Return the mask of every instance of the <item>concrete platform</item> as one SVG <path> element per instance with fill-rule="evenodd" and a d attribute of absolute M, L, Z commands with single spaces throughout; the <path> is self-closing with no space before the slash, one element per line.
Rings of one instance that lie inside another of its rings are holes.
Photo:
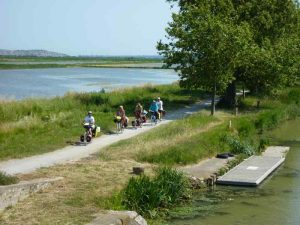
<path fill-rule="evenodd" d="M 289 149 L 289 147 L 275 146 L 277 147 L 271 146 L 260 156 L 252 156 L 237 166 L 232 169 L 224 175 L 218 178 L 217 184 L 234 185 L 241 186 L 257 186 L 267 177 L 278 167 L 285 161 L 285 155 Z"/>
<path fill-rule="evenodd" d="M 235 158 L 231 157 L 227 159 L 214 158 L 210 158 L 202 161 L 195 165 L 187 166 L 180 168 L 181 171 L 188 175 L 202 179 L 206 179 L 210 177 L 215 173 L 217 173 L 219 169 L 220 169 L 226 166 L 229 161 L 234 159 Z"/>

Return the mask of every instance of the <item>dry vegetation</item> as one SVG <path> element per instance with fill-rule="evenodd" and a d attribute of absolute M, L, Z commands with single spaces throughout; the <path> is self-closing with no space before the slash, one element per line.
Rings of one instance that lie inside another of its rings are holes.
<path fill-rule="evenodd" d="M 98 213 L 102 209 L 107 207 L 107 199 L 113 194 L 121 189 L 132 175 L 131 172 L 133 166 L 142 165 L 134 161 L 126 160 L 105 161 L 97 159 L 97 157 L 94 157 L 70 164 L 57 166 L 46 169 L 41 169 L 32 174 L 20 176 L 21 180 L 29 180 L 34 178 L 63 176 L 64 179 L 46 190 L 34 195 L 19 203 L 15 206 L 7 209 L 1 214 L 0 224 L 8 224 L 13 225 L 22 224 L 26 225 L 41 224 L 84 224 L 92 220 L 94 214 Z M 142 164 L 150 174 L 152 166 L 148 164 Z"/>

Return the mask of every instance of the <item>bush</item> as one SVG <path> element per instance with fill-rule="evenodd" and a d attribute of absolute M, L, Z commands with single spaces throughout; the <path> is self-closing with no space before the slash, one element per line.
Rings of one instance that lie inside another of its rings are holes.
<path fill-rule="evenodd" d="M 239 139 L 239 137 L 230 135 L 225 135 L 221 138 L 221 142 L 222 141 L 228 145 L 229 145 L 230 149 L 231 152 L 235 154 L 244 154 L 250 156 L 256 153 L 255 148 L 248 143 L 244 141 L 244 142 Z"/>
<path fill-rule="evenodd" d="M 175 204 L 180 202 L 188 198 L 189 194 L 189 188 L 188 183 L 184 175 L 176 170 L 169 168 L 165 167 L 157 169 L 155 177 L 151 179 L 149 176 L 142 175 L 142 176 L 136 178 L 132 177 L 125 188 L 122 193 L 123 203 L 127 209 L 136 211 L 144 216 L 149 217 L 155 217 L 158 213 L 160 209 L 167 209 L 171 207 Z"/>

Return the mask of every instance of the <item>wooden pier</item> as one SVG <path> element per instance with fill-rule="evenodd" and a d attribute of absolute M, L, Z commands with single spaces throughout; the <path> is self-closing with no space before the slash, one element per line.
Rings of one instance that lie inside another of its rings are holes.
<path fill-rule="evenodd" d="M 285 156 L 289 149 L 289 147 L 279 146 L 272 146 L 267 148 L 265 152 L 260 156 L 252 156 L 237 166 L 232 169 L 224 175 L 218 178 L 217 184 L 232 185 L 241 186 L 257 186 L 265 179 L 285 161 Z"/>

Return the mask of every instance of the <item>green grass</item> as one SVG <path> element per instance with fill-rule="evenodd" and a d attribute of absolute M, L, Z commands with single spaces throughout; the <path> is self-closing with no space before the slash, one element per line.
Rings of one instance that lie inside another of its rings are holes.
<path fill-rule="evenodd" d="M 16 184 L 18 182 L 18 178 L 13 176 L 8 175 L 2 172 L 0 172 L 0 185 L 5 185 Z"/>
<path fill-rule="evenodd" d="M 141 162 L 145 162 L 156 163 L 165 165 L 184 164 L 195 162 L 200 158 L 209 156 L 217 152 L 218 148 L 210 148 L 207 151 L 207 147 L 211 145 L 217 140 L 213 133 L 210 136 L 206 135 L 206 130 L 210 129 L 215 130 L 222 129 L 217 125 L 221 123 L 221 119 L 209 116 L 205 111 L 204 113 L 195 114 L 184 119 L 174 121 L 166 125 L 158 127 L 148 132 L 133 138 L 119 142 L 108 147 L 108 148 L 101 152 L 101 157 L 112 160 L 119 159 L 134 159 Z M 199 145 L 198 141 L 201 139 L 203 141 L 203 145 Z"/>
<path fill-rule="evenodd" d="M 183 165 L 195 163 L 204 158 L 210 157 L 223 152 L 231 152 L 237 154 L 244 154 L 249 156 L 253 154 L 259 154 L 268 144 L 268 140 L 264 138 L 266 132 L 276 127 L 286 120 L 293 119 L 300 116 L 300 105 L 281 100 L 283 95 L 290 95 L 290 92 L 295 92 L 295 88 L 287 91 L 276 98 L 270 98 L 264 100 L 260 109 L 253 107 L 254 97 L 246 98 L 244 105 L 244 113 L 235 118 L 232 114 L 217 115 L 212 117 L 204 113 L 196 114 L 187 118 L 173 122 L 169 125 L 157 128 L 147 133 L 131 139 L 117 143 L 107 148 L 101 155 L 107 159 L 128 158 L 133 158 L 138 161 L 170 166 L 179 165 Z M 229 129 L 229 120 L 231 120 L 232 127 Z"/>
<path fill-rule="evenodd" d="M 192 135 L 187 139 L 183 140 L 180 142 L 162 149 L 160 149 L 157 151 L 140 153 L 138 156 L 138 159 L 143 162 L 154 163 L 164 165 L 184 165 L 188 164 L 197 163 L 201 159 L 211 156 L 221 151 L 224 151 L 222 147 L 218 145 L 220 136 L 219 138 L 220 133 L 227 127 L 223 124 L 217 126 L 212 128 L 206 132 L 198 132 Z M 171 139 L 171 137 L 166 137 Z"/>
<path fill-rule="evenodd" d="M 188 199 L 189 199 L 191 191 L 189 185 L 187 178 L 182 173 L 177 171 L 177 170 L 165 167 L 157 169 L 155 176 L 151 178 L 151 177 L 144 175 L 136 178 L 132 177 L 124 189 L 121 193 L 122 199 L 122 204 L 128 209 L 133 210 L 144 216 L 148 218 L 154 218 L 160 215 L 164 212 L 165 213 L 168 209 L 173 207 L 174 205 L 182 203 Z"/>
<path fill-rule="evenodd" d="M 201 92 L 193 91 L 189 91 L 179 88 L 177 84 L 172 85 L 150 86 L 120 90 L 108 93 L 102 93 L 98 92 L 90 93 L 70 93 L 63 97 L 58 97 L 51 99 L 31 99 L 20 101 L 0 101 L 0 159 L 16 158 L 48 152 L 67 145 L 67 142 L 77 141 L 83 130 L 81 123 L 88 110 L 92 110 L 97 123 L 101 128 L 104 133 L 109 133 L 114 129 L 113 116 L 119 105 L 123 105 L 128 116 L 133 116 L 134 106 L 140 101 L 147 110 L 152 99 L 160 96 L 163 100 L 167 111 L 175 109 L 194 102 L 202 96 Z"/>

